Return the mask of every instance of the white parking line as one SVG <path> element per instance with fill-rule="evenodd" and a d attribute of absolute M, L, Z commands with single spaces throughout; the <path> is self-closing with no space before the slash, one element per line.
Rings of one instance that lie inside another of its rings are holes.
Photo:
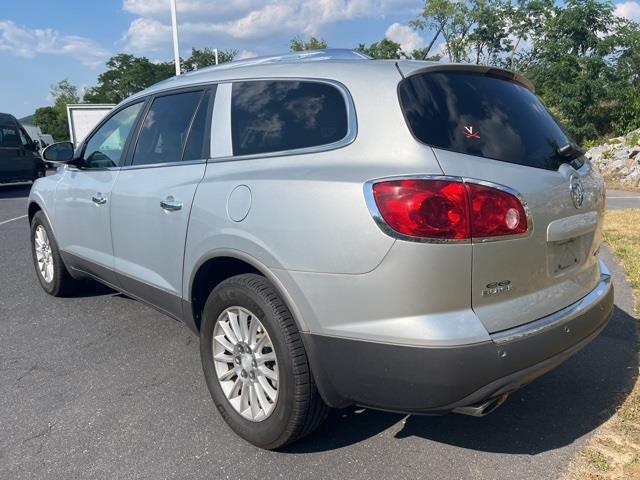
<path fill-rule="evenodd" d="M 0 225 L 2 225 L 18 220 L 22 219 L 27 217 L 29 215 L 24 215 L 11 219 L 0 222 Z"/>
<path fill-rule="evenodd" d="M 636 199 L 640 200 L 640 196 L 608 196 L 607 198 L 608 200 L 615 199 Z"/>

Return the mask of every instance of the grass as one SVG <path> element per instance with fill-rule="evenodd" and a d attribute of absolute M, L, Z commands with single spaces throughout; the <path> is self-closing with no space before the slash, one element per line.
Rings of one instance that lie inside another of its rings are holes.
<path fill-rule="evenodd" d="M 591 438 L 587 447 L 582 450 L 581 455 L 572 462 L 565 477 L 569 480 L 640 480 L 640 380 L 637 380 L 633 388 L 616 412 Z M 605 215 L 604 232 L 605 240 L 620 262 L 633 290 L 635 299 L 636 319 L 640 310 L 640 209 L 609 211 Z"/>

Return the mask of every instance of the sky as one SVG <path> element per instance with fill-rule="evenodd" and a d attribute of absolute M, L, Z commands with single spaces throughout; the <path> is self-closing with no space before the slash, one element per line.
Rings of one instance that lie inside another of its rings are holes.
<path fill-rule="evenodd" d="M 145 56 L 154 61 L 165 61 L 173 58 L 171 34 L 170 1 L 165 0 L 0 0 L 4 7 L 0 9 L 0 111 L 10 113 L 19 118 L 33 113 L 36 108 L 51 104 L 50 86 L 65 78 L 82 89 L 94 85 L 99 74 L 105 70 L 104 63 L 111 55 L 122 52 Z M 425 45 L 424 35 L 410 29 L 407 24 L 421 9 L 425 0 L 177 0 L 181 57 L 187 58 L 192 47 L 206 47 L 238 50 L 240 58 L 286 52 L 292 37 L 314 35 L 324 38 L 332 48 L 352 48 L 361 43 L 368 44 L 386 37 L 399 42 L 407 52 Z M 640 21 L 640 0 L 617 1 L 615 14 Z"/>

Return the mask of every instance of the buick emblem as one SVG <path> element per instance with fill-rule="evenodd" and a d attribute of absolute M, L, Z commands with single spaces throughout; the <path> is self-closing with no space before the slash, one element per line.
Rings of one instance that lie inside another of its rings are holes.
<path fill-rule="evenodd" d="M 570 178 L 570 192 L 573 203 L 576 208 L 581 208 L 583 204 L 584 200 L 584 188 L 580 179 L 577 176 L 573 175 Z"/>

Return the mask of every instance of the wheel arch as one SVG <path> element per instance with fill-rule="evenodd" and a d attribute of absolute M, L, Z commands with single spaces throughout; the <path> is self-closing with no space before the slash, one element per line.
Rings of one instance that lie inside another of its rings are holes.
<path fill-rule="evenodd" d="M 188 302 L 189 313 L 195 330 L 199 335 L 201 323 L 201 315 L 208 296 L 215 287 L 223 281 L 234 276 L 246 273 L 255 273 L 264 277 L 271 283 L 289 309 L 300 332 L 306 332 L 308 329 L 301 315 L 292 298 L 276 275 L 265 265 L 255 258 L 238 250 L 227 249 L 213 251 L 200 258 L 189 278 L 189 286 L 185 298 Z"/>

